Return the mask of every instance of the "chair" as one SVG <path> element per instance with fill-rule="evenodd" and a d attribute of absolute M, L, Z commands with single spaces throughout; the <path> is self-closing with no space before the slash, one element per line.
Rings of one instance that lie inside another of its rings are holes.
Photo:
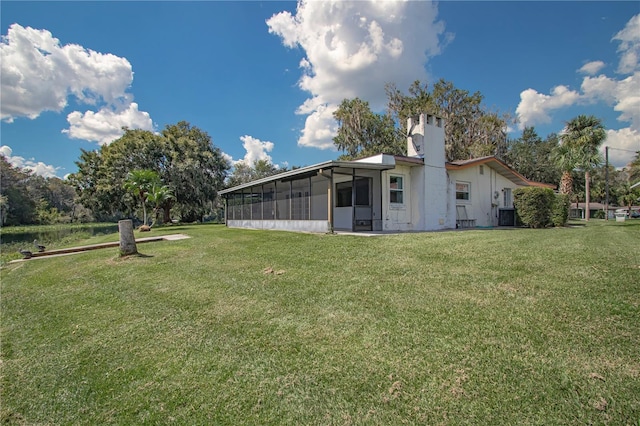
<path fill-rule="evenodd" d="M 462 205 L 456 205 L 456 228 L 472 228 L 476 227 L 476 219 L 469 219 L 466 210 L 466 206 Z"/>

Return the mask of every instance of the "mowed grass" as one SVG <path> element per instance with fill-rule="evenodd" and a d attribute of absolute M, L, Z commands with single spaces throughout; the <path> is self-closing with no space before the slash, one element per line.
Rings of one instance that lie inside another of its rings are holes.
<path fill-rule="evenodd" d="M 10 424 L 381 424 L 603 424 L 638 425 L 640 413 L 640 221 L 615 222 L 593 221 L 587 226 L 560 229 L 479 230 L 366 237 L 226 229 L 219 225 L 197 225 L 154 230 L 151 234 L 183 232 L 191 239 L 137 245 L 143 256 L 118 258 L 116 248 L 8 265 L 2 269 L 1 317 L 2 385 L 0 420 Z"/>

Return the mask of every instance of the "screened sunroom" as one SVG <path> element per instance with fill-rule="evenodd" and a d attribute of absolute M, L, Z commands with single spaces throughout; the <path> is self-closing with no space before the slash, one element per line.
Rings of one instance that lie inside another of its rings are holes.
<path fill-rule="evenodd" d="M 230 227 L 291 230 L 313 232 L 331 232 L 335 230 L 352 231 L 373 231 L 382 229 L 381 214 L 382 210 L 381 183 L 381 171 L 393 168 L 393 164 L 368 163 L 355 161 L 330 161 L 324 163 L 293 170 L 220 191 L 225 200 L 226 225 Z"/>

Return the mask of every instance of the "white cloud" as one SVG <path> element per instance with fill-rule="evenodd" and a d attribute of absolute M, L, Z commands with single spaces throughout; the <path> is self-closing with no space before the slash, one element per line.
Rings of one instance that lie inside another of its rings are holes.
<path fill-rule="evenodd" d="M 272 16 L 267 22 L 270 33 L 280 36 L 285 47 L 301 47 L 306 55 L 300 63 L 302 74 L 298 84 L 301 89 L 310 93 L 310 98 L 295 112 L 308 116 L 298 145 L 324 149 L 333 147 L 332 139 L 337 129 L 332 113 L 343 99 L 358 97 L 369 102 L 374 110 L 381 109 L 385 103 L 384 85 L 391 81 L 401 88 L 407 88 L 415 79 L 426 80 L 425 64 L 428 58 L 440 53 L 441 47 L 440 38 L 444 32 L 444 23 L 436 21 L 437 7 L 430 2 L 406 1 L 315 1 L 299 0 L 295 15 L 285 11 Z"/>
<path fill-rule="evenodd" d="M 640 151 L 640 131 L 629 128 L 625 128 L 620 130 L 607 130 L 607 138 L 601 150 L 604 157 L 605 146 L 609 146 L 609 160 L 610 164 L 617 168 L 625 167 L 629 163 L 631 162 L 635 155 L 633 152 Z"/>
<path fill-rule="evenodd" d="M 621 41 L 618 50 L 620 54 L 620 61 L 619 70 L 630 75 L 622 79 L 613 78 L 602 74 L 595 77 L 588 75 L 584 77 L 579 91 L 574 91 L 564 86 L 559 86 L 553 89 L 550 95 L 542 94 L 531 88 L 524 91 L 520 94 L 521 100 L 516 110 L 519 120 L 519 127 L 551 122 L 550 112 L 558 109 L 580 104 L 593 104 L 602 102 L 613 107 L 614 111 L 619 112 L 618 121 L 630 123 L 630 127 L 619 131 L 629 131 L 628 135 L 636 136 L 640 130 L 640 70 L 638 64 L 640 48 L 640 15 L 636 15 L 628 21 L 624 29 L 615 35 L 612 40 Z M 604 64 L 600 61 L 594 61 L 583 66 L 579 71 L 591 74 L 598 72 Z"/>
<path fill-rule="evenodd" d="M 582 82 L 581 89 L 583 93 L 583 97 L 589 100 L 594 101 L 601 100 L 612 105 L 616 99 L 616 93 L 618 82 L 615 80 L 604 75 L 600 75 L 596 77 L 585 77 Z"/>
<path fill-rule="evenodd" d="M 232 156 L 224 152 L 221 152 L 222 157 L 231 165 L 235 164 L 236 161 L 234 161 Z"/>
<path fill-rule="evenodd" d="M 18 117 L 36 118 L 44 111 L 62 112 L 67 105 L 69 97 L 73 96 L 77 102 L 96 106 L 99 111 L 71 112 L 67 118 L 71 128 L 62 131 L 72 138 L 108 143 L 122 134 L 121 126 L 151 130 L 153 126 L 148 113 L 140 111 L 131 94 L 126 92 L 133 80 L 132 66 L 127 59 L 110 54 L 99 53 L 75 44 L 64 45 L 48 31 L 12 24 L 0 42 L 1 78 L 0 118 L 9 123 Z"/>
<path fill-rule="evenodd" d="M 9 163 L 10 164 L 15 167 L 32 171 L 34 174 L 42 176 L 46 178 L 49 177 L 55 177 L 57 172 L 61 168 L 48 165 L 42 162 L 37 162 L 33 159 L 27 160 L 23 157 L 19 156 L 13 156 L 13 151 L 8 145 L 0 146 L 0 155 L 4 156 Z"/>
<path fill-rule="evenodd" d="M 249 166 L 253 166 L 255 161 L 264 160 L 272 163 L 272 158 L 267 153 L 272 151 L 275 145 L 269 141 L 262 141 L 249 135 L 245 135 L 239 138 L 243 143 L 243 148 L 247 151 L 243 159 L 236 161 L 231 160 L 232 163 L 242 162 Z"/>
<path fill-rule="evenodd" d="M 622 80 L 616 80 L 603 75 L 596 77 L 585 77 L 582 84 L 581 88 L 583 92 L 582 98 L 582 102 L 593 103 L 601 101 L 613 106 L 614 111 L 620 112 L 618 121 L 631 123 L 631 129 L 640 130 L 640 70 L 632 75 Z"/>
<path fill-rule="evenodd" d="M 624 29 L 617 33 L 612 40 L 621 41 L 617 51 L 621 54 L 618 70 L 619 73 L 626 74 L 636 71 L 640 62 L 640 13 L 629 20 Z"/>
<path fill-rule="evenodd" d="M 117 139 L 123 134 L 122 128 L 126 127 L 134 129 L 153 130 L 153 123 L 148 113 L 138 110 L 138 106 L 135 102 L 131 102 L 125 109 L 117 110 L 107 107 L 101 109 L 97 112 L 87 111 L 83 114 L 77 111 L 70 113 L 67 117 L 70 127 L 61 132 L 68 134 L 70 138 L 79 139 L 97 142 L 102 145 L 108 144 Z"/>
<path fill-rule="evenodd" d="M 132 82 L 133 74 L 130 63 L 126 59 L 110 54 L 103 54 L 72 44 L 61 46 L 59 40 L 53 37 L 49 31 L 23 27 L 18 24 L 14 24 L 9 27 L 7 35 L 2 37 L 0 52 L 2 77 L 1 82 L 1 119 L 10 122 L 16 117 L 24 116 L 34 119 L 44 111 L 62 111 L 67 104 L 67 98 L 70 93 L 79 101 L 90 104 L 100 101 L 111 103 L 126 97 L 125 92 Z"/>
<path fill-rule="evenodd" d="M 596 74 L 605 67 L 605 63 L 602 61 L 593 61 L 588 63 L 587 63 L 581 67 L 578 71 L 581 73 L 590 75 L 594 75 Z"/>
<path fill-rule="evenodd" d="M 633 129 L 640 131 L 640 70 L 631 76 L 619 82 L 617 86 L 616 97 L 617 102 L 614 108 L 615 111 L 621 112 L 621 114 L 618 118 L 619 121 L 630 122 Z"/>
<path fill-rule="evenodd" d="M 521 100 L 516 110 L 519 120 L 519 129 L 536 124 L 551 122 L 550 111 L 569 106 L 575 103 L 580 97 L 579 93 L 571 90 L 565 86 L 557 86 L 551 90 L 551 95 L 540 94 L 535 90 L 530 88 L 520 93 Z"/>
<path fill-rule="evenodd" d="M 337 105 L 326 105 L 320 104 L 313 110 L 309 111 L 310 115 L 306 119 L 304 128 L 298 142 L 299 146 L 314 147 L 324 149 L 330 149 L 334 147 L 333 138 L 337 133 L 338 127 L 337 123 L 333 117 L 333 112 L 337 109 Z"/>

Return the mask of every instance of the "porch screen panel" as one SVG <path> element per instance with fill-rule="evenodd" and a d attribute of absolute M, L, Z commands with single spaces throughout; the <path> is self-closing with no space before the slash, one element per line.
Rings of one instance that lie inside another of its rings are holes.
<path fill-rule="evenodd" d="M 282 182 L 278 181 L 276 184 L 276 219 L 281 220 L 289 220 L 289 200 L 290 186 L 289 182 Z"/>
<path fill-rule="evenodd" d="M 225 212 L 225 216 L 226 214 L 225 220 L 233 220 L 233 213 L 231 200 L 231 196 L 229 196 L 225 198 L 226 207 Z"/>
<path fill-rule="evenodd" d="M 242 218 L 243 220 L 247 220 L 251 219 L 251 191 L 250 189 L 246 189 L 244 190 L 243 191 L 242 212 Z"/>
<path fill-rule="evenodd" d="M 310 216 L 311 220 L 328 220 L 328 188 L 330 184 L 330 180 L 321 176 L 315 176 L 311 178 L 311 198 L 310 202 L 311 206 L 311 211 Z"/>
<path fill-rule="evenodd" d="M 262 192 L 261 187 L 253 187 L 252 190 L 252 199 L 251 197 L 252 202 L 251 206 L 252 212 L 251 211 L 252 217 L 251 215 L 252 220 L 262 220 Z"/>
<path fill-rule="evenodd" d="M 263 190 L 263 220 L 271 220 L 275 219 L 275 183 L 269 183 L 264 185 Z"/>
<path fill-rule="evenodd" d="M 242 209 L 242 193 L 236 192 L 232 194 L 229 200 L 232 204 L 232 219 L 236 220 L 240 220 L 241 219 Z"/>
<path fill-rule="evenodd" d="M 291 181 L 292 187 L 292 220 L 309 220 L 309 209 L 310 191 L 309 178 L 304 178 L 302 179 Z"/>

